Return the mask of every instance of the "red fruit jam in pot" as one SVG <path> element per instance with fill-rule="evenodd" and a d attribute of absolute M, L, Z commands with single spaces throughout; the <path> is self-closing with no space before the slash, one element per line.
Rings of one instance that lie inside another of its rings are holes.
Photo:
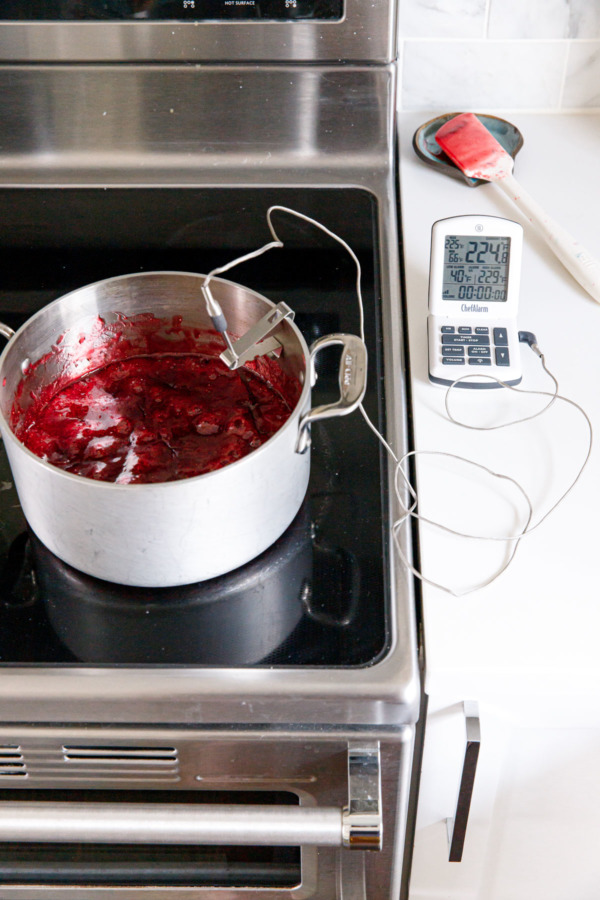
<path fill-rule="evenodd" d="M 264 443 L 285 424 L 300 397 L 300 382 L 286 375 L 275 360 L 263 357 L 232 371 L 218 357 L 223 347 L 213 334 L 178 327 L 177 339 L 166 341 L 147 328 L 148 316 L 141 323 L 142 341 L 136 343 L 129 328 L 126 341 L 117 339 L 107 355 L 105 363 L 72 380 L 64 378 L 31 394 L 27 407 L 20 406 L 21 391 L 17 391 L 11 417 L 12 429 L 25 446 L 40 458 L 71 473 L 98 480 L 124 484 L 166 482 L 204 474 L 238 460 Z M 59 353 L 60 340 L 51 352 Z M 47 356 L 36 365 L 47 364 Z"/>

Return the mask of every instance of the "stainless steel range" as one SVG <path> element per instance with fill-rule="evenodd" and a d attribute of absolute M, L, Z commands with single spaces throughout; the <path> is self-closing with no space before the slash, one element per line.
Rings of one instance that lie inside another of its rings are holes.
<path fill-rule="evenodd" d="M 360 414 L 314 424 L 310 485 L 298 517 L 273 546 L 243 568 L 199 584 L 159 589 L 123 587 L 83 575 L 54 557 L 27 528 L 4 455 L 0 475 L 0 897 L 75 898 L 170 898 L 398 898 L 401 892 L 409 782 L 420 690 L 413 588 L 392 550 L 393 492 L 386 457 Z M 0 0 L 0 320 L 15 329 L 43 305 L 77 287 L 119 274 L 158 270 L 206 272 L 266 242 L 265 211 L 275 203 L 314 218 L 348 242 L 361 262 L 369 368 L 365 409 L 398 451 L 407 445 L 395 160 L 395 4 L 389 0 L 105 0 Z M 236 268 L 234 280 L 296 310 L 296 321 L 309 343 L 327 332 L 359 332 L 354 265 L 343 248 L 302 220 L 280 219 L 284 248 Z M 325 403 L 337 391 L 338 361 L 327 356 L 319 361 L 315 398 Z"/>

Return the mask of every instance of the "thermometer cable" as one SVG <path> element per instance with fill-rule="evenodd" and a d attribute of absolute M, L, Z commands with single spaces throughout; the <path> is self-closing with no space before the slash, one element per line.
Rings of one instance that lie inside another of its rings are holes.
<path fill-rule="evenodd" d="M 529 415 L 492 425 L 472 425 L 462 421 L 453 414 L 450 401 L 458 384 L 474 376 L 465 375 L 457 379 L 447 388 L 444 401 L 447 419 L 458 427 L 483 432 L 512 427 L 535 419 L 543 415 L 556 403 L 563 403 L 575 409 L 584 419 L 588 434 L 587 445 L 583 461 L 568 486 L 538 520 L 534 522 L 534 506 L 526 490 L 517 480 L 506 474 L 496 472 L 481 463 L 463 456 L 439 450 L 410 450 L 399 457 L 373 423 L 361 402 L 358 407 L 366 424 L 375 435 L 394 465 L 393 485 L 400 512 L 390 526 L 396 553 L 407 570 L 423 583 L 456 597 L 460 597 L 482 589 L 493 583 L 511 564 L 523 538 L 533 533 L 557 508 L 573 490 L 583 474 L 591 455 L 593 442 L 593 429 L 589 416 L 577 402 L 561 394 L 558 381 L 547 366 L 534 334 L 528 331 L 520 331 L 518 335 L 520 342 L 528 345 L 539 359 L 544 371 L 553 383 L 553 391 L 526 389 L 509 384 L 493 376 L 484 376 L 498 385 L 516 393 L 547 399 L 541 409 Z M 431 456 L 457 460 L 490 475 L 495 479 L 511 484 L 524 500 L 527 510 L 523 527 L 513 534 L 491 536 L 461 531 L 425 516 L 418 511 L 419 499 L 407 469 L 417 456 Z M 448 534 L 466 539 L 499 542 L 512 545 L 505 562 L 488 578 L 472 587 L 459 591 L 428 578 L 412 563 L 402 545 L 401 534 L 409 521 L 421 522 Z M 257 250 L 210 273 L 205 281 L 243 261 L 284 246 L 276 231 L 272 221 L 273 212 L 288 214 L 313 226 L 334 240 L 345 249 L 353 261 L 356 271 L 355 287 L 358 306 L 360 339 L 365 343 L 364 308 L 361 285 L 362 275 L 360 260 L 348 243 L 317 220 L 285 206 L 273 205 L 267 211 L 266 219 L 272 240 Z"/>
<path fill-rule="evenodd" d="M 591 456 L 593 443 L 593 430 L 591 420 L 581 405 L 560 393 L 558 380 L 548 368 L 533 332 L 519 332 L 519 341 L 528 344 L 539 359 L 542 367 L 555 386 L 552 391 L 535 390 L 516 387 L 491 376 L 488 377 L 499 385 L 518 394 L 547 398 L 544 407 L 529 415 L 490 425 L 472 425 L 457 418 L 451 410 L 450 399 L 456 386 L 470 376 L 463 376 L 447 388 L 444 401 L 447 417 L 453 424 L 470 430 L 484 432 L 507 428 L 533 420 L 543 415 L 556 403 L 563 403 L 573 408 L 583 417 L 588 434 L 587 445 L 583 460 L 571 482 L 539 519 L 533 523 L 534 511 L 533 504 L 525 488 L 515 479 L 508 475 L 497 472 L 474 460 L 460 455 L 436 450 L 411 450 L 398 458 L 362 410 L 365 420 L 378 437 L 395 463 L 394 480 L 395 493 L 401 512 L 391 526 L 396 552 L 407 569 L 423 583 L 436 588 L 455 597 L 460 597 L 482 589 L 493 583 L 511 564 L 523 538 L 536 531 L 573 490 L 583 474 Z M 464 532 L 421 514 L 418 510 L 419 497 L 407 471 L 409 461 L 418 456 L 433 456 L 455 459 L 476 469 L 482 470 L 496 479 L 511 483 L 524 500 L 527 508 L 527 514 L 522 528 L 515 533 L 495 536 Z M 400 534 L 409 520 L 419 521 L 443 532 L 466 539 L 506 543 L 512 545 L 506 561 L 490 577 L 471 587 L 463 590 L 455 590 L 427 577 L 410 562 L 400 542 Z"/>

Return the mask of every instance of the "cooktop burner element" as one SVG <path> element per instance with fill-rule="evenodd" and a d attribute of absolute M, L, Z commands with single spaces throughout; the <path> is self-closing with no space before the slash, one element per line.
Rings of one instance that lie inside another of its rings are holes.
<path fill-rule="evenodd" d="M 372 665 L 386 652 L 389 635 L 388 590 L 384 576 L 386 516 L 382 496 L 386 468 L 377 442 L 359 414 L 314 425 L 311 476 L 307 497 L 298 516 L 283 536 L 259 558 L 226 576 L 175 589 L 126 588 L 86 576 L 58 560 L 27 529 L 4 455 L 0 471 L 0 664 L 114 664 L 295 667 L 300 666 L 358 667 Z M 99 189 L 43 190 L 33 196 L 3 190 L 6 216 L 1 226 L 2 255 L 12 258 L 0 292 L 0 319 L 16 328 L 42 305 L 80 285 L 127 272 L 154 270 L 205 271 L 263 242 L 265 209 L 276 200 L 314 217 L 345 238 L 361 259 L 369 372 L 365 407 L 382 429 L 383 392 L 374 198 L 365 191 L 344 189 L 235 189 Z M 354 268 L 343 249 L 305 224 L 282 219 L 278 226 L 286 236 L 286 248 L 238 267 L 235 280 L 295 309 L 297 323 L 309 344 L 324 333 L 360 331 Z M 319 357 L 315 401 L 328 402 L 336 393 L 339 361 L 334 350 Z M 53 223 L 61 221 L 59 249 Z M 35 234 L 27 225 L 36 220 Z"/>

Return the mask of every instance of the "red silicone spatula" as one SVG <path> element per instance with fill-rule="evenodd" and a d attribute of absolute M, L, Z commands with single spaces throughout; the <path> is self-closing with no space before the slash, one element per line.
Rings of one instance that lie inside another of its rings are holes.
<path fill-rule="evenodd" d="M 600 263 L 570 235 L 549 217 L 539 205 L 519 184 L 512 174 L 514 160 L 473 113 L 463 113 L 449 120 L 436 132 L 435 139 L 446 154 L 466 176 L 492 182 L 503 190 L 539 231 L 545 239 L 559 260 L 578 282 L 596 301 L 600 302 Z"/>

